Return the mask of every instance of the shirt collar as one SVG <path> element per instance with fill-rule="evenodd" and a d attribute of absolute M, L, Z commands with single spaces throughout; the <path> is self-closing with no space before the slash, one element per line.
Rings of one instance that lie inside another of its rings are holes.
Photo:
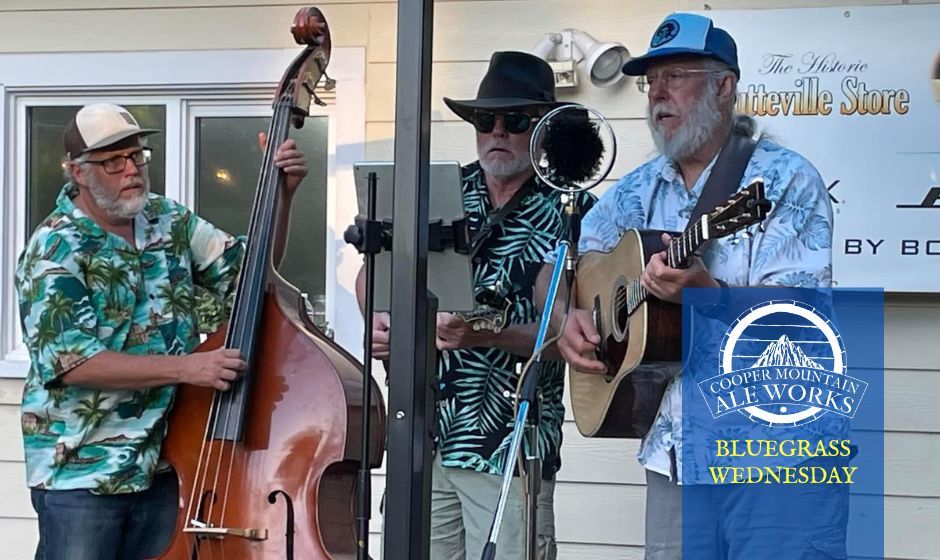
<path fill-rule="evenodd" d="M 685 188 L 677 162 L 664 156 L 660 156 L 656 164 L 658 167 L 658 174 L 664 182 L 680 187 Z M 721 152 L 720 150 L 709 163 L 703 171 L 697 183 L 689 192 L 690 196 L 697 198 L 701 193 L 706 183 Z"/>
<path fill-rule="evenodd" d="M 63 215 L 67 216 L 76 227 L 85 234 L 92 237 L 103 237 L 107 234 L 102 228 L 74 204 L 73 198 L 78 195 L 78 186 L 72 182 L 68 182 L 62 188 L 57 198 L 56 202 L 57 208 Z"/>

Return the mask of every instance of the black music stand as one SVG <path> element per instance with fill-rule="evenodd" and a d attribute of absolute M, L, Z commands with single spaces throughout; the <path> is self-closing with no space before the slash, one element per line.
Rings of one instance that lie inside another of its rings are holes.
<path fill-rule="evenodd" d="M 475 308 L 472 266 L 468 252 L 469 240 L 462 192 L 461 169 L 457 161 L 430 162 L 428 277 L 428 290 L 438 298 L 440 311 L 469 312 Z M 375 226 L 382 230 L 385 243 L 375 255 L 376 277 L 374 311 L 388 311 L 390 307 L 391 281 L 391 244 L 394 164 L 390 162 L 359 162 L 353 165 L 360 217 L 366 217 L 368 208 L 369 175 L 374 173 L 377 181 Z"/>
<path fill-rule="evenodd" d="M 344 234 L 344 240 L 365 256 L 365 291 L 364 368 L 361 458 L 357 488 L 357 559 L 368 560 L 369 523 L 371 516 L 371 491 L 369 433 L 372 365 L 372 339 L 371 318 L 374 311 L 389 311 L 391 307 L 392 279 L 391 266 L 394 165 L 390 162 L 360 162 L 353 166 L 360 214 Z M 431 162 L 430 167 L 430 197 L 428 243 L 428 331 L 433 333 L 437 308 L 458 312 L 474 310 L 473 278 L 470 257 L 470 238 L 463 202 L 461 171 L 459 162 Z M 415 461 L 421 475 L 426 481 L 431 459 L 430 434 L 436 430 L 433 401 L 436 378 L 437 350 L 431 337 L 425 358 L 426 375 L 415 375 L 415 379 L 428 379 L 421 392 L 415 396 L 415 419 L 411 422 L 417 426 L 413 436 L 422 440 L 420 445 L 413 443 L 414 452 L 423 454 L 422 461 Z M 394 411 L 396 419 L 404 419 L 405 411 Z"/>

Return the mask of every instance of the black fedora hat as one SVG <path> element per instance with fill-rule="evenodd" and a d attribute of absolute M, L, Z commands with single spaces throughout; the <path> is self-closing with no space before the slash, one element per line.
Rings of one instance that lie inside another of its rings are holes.
<path fill-rule="evenodd" d="M 505 51 L 493 53 L 488 69 L 480 84 L 476 99 L 470 100 L 455 100 L 444 97 L 444 101 L 448 107 L 463 119 L 469 121 L 475 109 L 500 110 L 518 109 L 535 106 L 543 106 L 554 107 L 558 105 L 555 97 L 554 74 L 549 64 L 537 56 L 521 52 Z"/>

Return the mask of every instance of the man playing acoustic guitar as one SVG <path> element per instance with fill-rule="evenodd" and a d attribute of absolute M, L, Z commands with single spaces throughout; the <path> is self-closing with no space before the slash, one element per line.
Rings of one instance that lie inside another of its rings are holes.
<path fill-rule="evenodd" d="M 712 25 L 711 19 L 691 14 L 672 14 L 656 29 L 647 54 L 629 61 L 623 68 L 624 74 L 637 76 L 637 86 L 648 95 L 648 124 L 659 156 L 636 168 L 609 190 L 585 217 L 578 252 L 610 251 L 628 229 L 683 231 L 723 148 L 733 135 L 753 136 L 756 123 L 749 117 L 735 114 L 736 89 L 740 75 L 735 42 L 727 32 Z M 831 281 L 832 210 L 824 183 L 814 166 L 803 157 L 762 137 L 748 160 L 738 186 L 743 187 L 759 176 L 764 178 L 767 197 L 775 206 L 761 228 L 750 226 L 752 237 L 724 238 L 715 241 L 701 258 L 693 257 L 689 268 L 670 268 L 665 251 L 652 255 L 641 277 L 641 285 L 652 297 L 679 304 L 683 287 L 755 286 L 828 287 Z M 646 527 L 646 559 L 659 560 L 681 558 L 681 485 L 699 481 L 682 481 L 680 377 L 678 362 L 641 364 L 631 375 L 659 375 L 672 379 L 660 403 L 645 403 L 659 410 L 641 443 L 638 458 L 647 474 Z M 605 375 L 608 369 L 594 354 L 601 340 L 590 309 L 576 309 L 573 303 L 557 347 L 574 370 Z M 734 540 L 755 537 L 730 533 L 726 551 L 716 556 L 703 552 L 707 558 L 738 557 L 746 548 Z M 553 265 L 544 266 L 537 283 L 537 301 L 544 301 Z M 826 508 L 809 516 L 815 524 L 837 523 L 838 516 Z M 836 535 L 841 528 L 834 525 L 831 530 Z M 814 545 L 805 537 L 807 550 Z M 565 309 L 560 301 L 555 310 Z M 778 542 L 768 534 L 768 542 Z"/>

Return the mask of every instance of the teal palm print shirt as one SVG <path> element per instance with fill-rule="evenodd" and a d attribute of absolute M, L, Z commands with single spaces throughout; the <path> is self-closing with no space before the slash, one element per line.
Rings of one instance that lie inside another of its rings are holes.
<path fill-rule="evenodd" d="M 191 352 L 199 343 L 193 299 L 196 284 L 229 300 L 244 250 L 242 242 L 218 229 L 175 202 L 153 194 L 134 221 L 135 247 L 119 236 L 106 232 L 73 204 L 75 186 L 67 183 L 58 197 L 56 209 L 35 230 L 18 262 L 16 281 L 23 338 L 32 359 L 21 404 L 28 486 L 54 490 L 86 489 L 105 494 L 142 491 L 150 486 L 166 431 L 166 417 L 175 393 L 175 385 L 136 390 L 99 390 L 63 384 L 61 378 L 66 373 L 104 350 L 140 355 L 179 355 Z"/>
<path fill-rule="evenodd" d="M 732 286 L 775 285 L 793 287 L 829 287 L 831 283 L 831 251 L 833 214 L 829 196 L 823 181 L 815 167 L 801 155 L 763 138 L 759 141 L 743 175 L 741 189 L 757 178 L 764 178 L 766 198 L 773 203 L 773 209 L 760 228 L 755 225 L 748 228 L 752 236 L 727 237 L 717 240 L 702 258 L 712 276 Z M 584 220 L 579 247 L 581 253 L 592 250 L 607 251 L 613 248 L 627 229 L 684 230 L 718 156 L 715 157 L 690 191 L 685 185 L 675 163 L 663 157 L 653 159 L 624 177 L 605 194 Z M 707 483 L 706 479 L 682 481 L 682 453 L 681 378 L 676 377 L 667 389 L 652 427 L 641 443 L 638 459 L 645 468 L 687 483 Z M 641 364 L 640 368 L 655 368 L 672 375 L 678 375 L 679 363 Z M 806 425 L 806 430 L 823 430 L 834 433 L 842 428 L 822 422 Z M 707 468 L 686 468 L 684 472 L 707 473 Z"/>
<path fill-rule="evenodd" d="M 511 395 L 515 393 L 518 380 L 516 366 L 528 359 L 497 348 L 477 347 L 441 352 L 438 363 L 439 399 L 439 429 L 438 446 L 443 466 L 461 468 L 493 474 L 502 474 L 514 416 L 514 404 Z M 493 232 L 476 255 L 473 266 L 475 288 L 480 289 L 500 282 L 511 291 L 508 296 L 513 303 L 507 322 L 509 326 L 538 322 L 539 316 L 532 297 L 534 284 L 546 253 L 554 249 L 562 233 L 564 224 L 561 194 L 533 178 L 528 193 Z M 551 478 L 560 466 L 561 429 L 564 419 L 564 363 L 557 361 L 545 361 L 540 376 L 541 401 L 539 439 L 539 453 L 543 461 L 543 476 Z M 477 162 L 463 168 L 463 199 L 471 229 L 477 230 L 489 214 L 499 210 L 492 207 L 483 172 Z M 592 195 L 581 193 L 578 201 L 584 213 L 596 201 Z"/>

